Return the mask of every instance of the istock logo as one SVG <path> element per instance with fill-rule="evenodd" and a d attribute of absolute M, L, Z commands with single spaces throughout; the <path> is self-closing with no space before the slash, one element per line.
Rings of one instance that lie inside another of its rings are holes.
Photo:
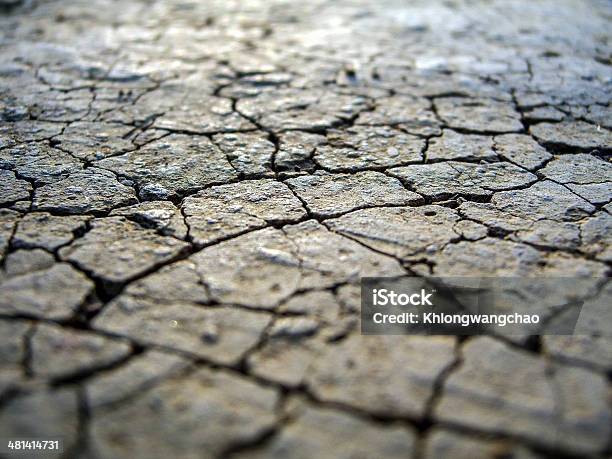
<path fill-rule="evenodd" d="M 435 290 L 431 290 L 428 294 L 425 289 L 421 289 L 420 293 L 407 294 L 403 293 L 397 294 L 394 290 L 380 289 L 373 289 L 372 293 L 373 295 L 373 305 L 380 306 L 390 305 L 397 306 L 404 306 L 408 305 L 419 306 L 434 306 L 430 300 L 430 298 L 435 292 Z"/>

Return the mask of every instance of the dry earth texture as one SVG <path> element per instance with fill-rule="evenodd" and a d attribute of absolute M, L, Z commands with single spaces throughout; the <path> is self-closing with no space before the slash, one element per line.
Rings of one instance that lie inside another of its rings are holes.
<path fill-rule="evenodd" d="M 431 275 L 498 276 L 608 276 L 611 259 L 612 136 L 611 5 L 608 1 L 549 0 L 529 1 L 298 1 L 86 0 L 34 1 L 0 0 L 0 438 L 62 436 L 67 457 L 111 459 L 222 458 L 604 458 L 611 453 L 612 310 L 606 308 L 581 336 L 504 337 L 361 336 L 359 330 L 359 279 L 363 276 Z"/>

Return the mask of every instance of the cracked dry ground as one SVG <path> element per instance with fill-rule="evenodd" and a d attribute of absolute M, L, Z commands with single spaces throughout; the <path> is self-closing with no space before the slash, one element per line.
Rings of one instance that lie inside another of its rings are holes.
<path fill-rule="evenodd" d="M 358 318 L 360 277 L 409 275 L 582 276 L 607 277 L 612 257 L 610 245 L 612 178 L 610 3 L 594 1 L 387 1 L 369 2 L 192 1 L 1 1 L 0 37 L 0 438 L 62 436 L 66 457 L 121 458 L 297 457 L 302 458 L 501 458 L 604 457 L 610 454 L 612 347 L 609 309 L 580 336 L 509 337 L 360 336 Z"/>

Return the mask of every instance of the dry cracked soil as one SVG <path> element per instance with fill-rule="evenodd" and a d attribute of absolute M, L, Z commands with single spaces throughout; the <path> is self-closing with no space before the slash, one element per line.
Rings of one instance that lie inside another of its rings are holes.
<path fill-rule="evenodd" d="M 608 1 L 534 0 L 362 1 L 0 0 L 0 438 L 62 437 L 65 452 L 44 457 L 109 458 L 471 458 L 603 458 L 611 455 L 612 317 L 609 307 L 579 335 L 530 337 L 362 336 L 359 330 L 359 279 L 364 276 L 608 276 L 611 262 L 612 134 L 611 5 Z"/>

